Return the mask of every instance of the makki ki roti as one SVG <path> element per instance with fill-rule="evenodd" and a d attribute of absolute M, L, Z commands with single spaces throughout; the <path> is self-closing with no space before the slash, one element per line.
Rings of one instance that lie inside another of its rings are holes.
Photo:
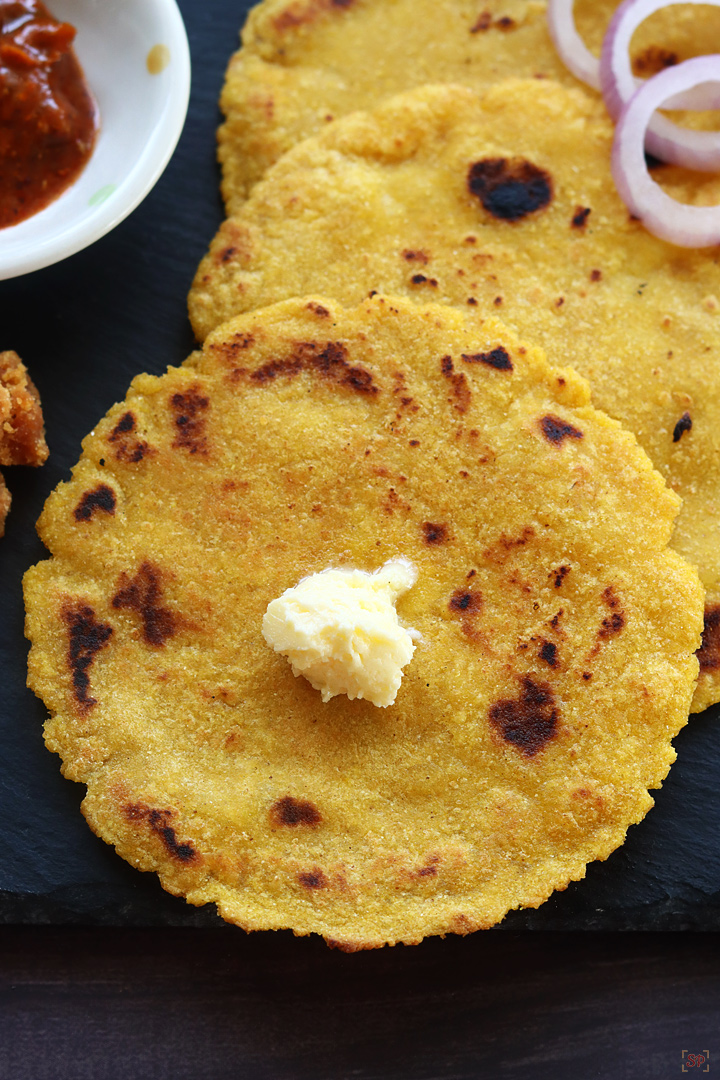
<path fill-rule="evenodd" d="M 657 239 L 629 216 L 610 179 L 611 125 L 598 99 L 546 80 L 509 80 L 491 87 L 482 97 L 461 86 L 424 87 L 396 97 L 372 113 L 354 113 L 288 152 L 256 187 L 241 212 L 224 222 L 199 268 L 188 303 L 198 338 L 233 314 L 317 290 L 352 306 L 373 290 L 496 312 L 517 332 L 540 344 L 554 360 L 573 366 L 591 382 L 594 403 L 631 430 L 683 503 L 673 538 L 673 546 L 699 568 L 707 594 L 707 621 L 694 711 L 720 700 L 720 271 L 717 249 L 684 251 Z M 703 185 L 692 182 L 697 201 L 720 202 L 720 177 L 706 177 Z M 668 167 L 663 172 L 680 197 L 690 196 L 679 170 Z"/>
<path fill-rule="evenodd" d="M 300 935 L 315 932 L 348 951 L 489 927 L 516 906 L 534 907 L 622 843 L 628 826 L 644 816 L 675 755 L 670 741 L 686 721 L 696 675 L 703 602 L 697 573 L 667 545 L 678 503 L 629 432 L 590 406 L 588 385 L 569 369 L 551 368 L 537 348 L 522 344 L 493 317 L 376 296 L 350 311 L 317 296 L 240 317 L 210 335 L 202 350 L 160 378 L 142 374 L 84 442 L 82 460 L 46 503 L 38 528 L 53 557 L 29 570 L 25 579 L 30 684 L 51 710 L 45 737 L 69 778 L 88 784 L 83 810 L 92 828 L 137 868 L 157 871 L 165 888 L 197 904 L 215 902 L 224 917 L 248 929 L 291 928 Z M 340 695 L 327 702 L 262 640 L 261 623 L 268 603 L 306 575 L 332 567 L 374 570 L 397 556 L 412 561 L 418 581 L 398 602 L 398 616 L 422 635 L 393 705 L 384 708 Z"/>
<path fill-rule="evenodd" d="M 219 132 L 219 153 L 223 174 L 223 193 L 229 214 L 237 212 L 255 183 L 281 155 L 305 137 L 319 133 L 328 123 L 357 109 L 371 109 L 391 95 L 429 83 L 462 83 L 479 92 L 506 76 L 552 78 L 574 88 L 580 85 L 557 54 L 547 30 L 546 3 L 534 0 L 266 0 L 251 10 L 242 34 L 243 47 L 230 60 L 220 103 L 226 118 Z M 631 44 L 635 73 L 645 78 L 663 67 L 699 54 L 720 50 L 720 10 L 695 4 L 676 4 L 651 16 L 638 30 Z M 618 0 L 577 0 L 574 7 L 579 32 L 596 56 Z M 677 113 L 678 121 L 693 127 L 713 123 L 712 115 Z"/>

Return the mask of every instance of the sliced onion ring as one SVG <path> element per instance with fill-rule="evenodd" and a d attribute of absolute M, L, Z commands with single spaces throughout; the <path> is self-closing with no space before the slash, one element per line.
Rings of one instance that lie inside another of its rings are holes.
<path fill-rule="evenodd" d="M 653 115 L 672 95 L 708 81 L 708 65 L 714 65 L 716 83 L 720 83 L 720 56 L 704 56 L 692 59 L 658 73 L 637 90 L 620 114 L 616 127 L 611 162 L 613 177 L 620 196 L 634 215 L 641 219 L 647 230 L 667 242 L 683 247 L 699 248 L 720 244 L 720 206 L 698 207 L 681 204 L 666 194 L 651 177 L 646 164 L 643 148 L 647 129 Z"/>
<path fill-rule="evenodd" d="M 601 61 L 590 52 L 577 31 L 574 19 L 574 0 L 548 0 L 547 16 L 549 33 L 559 55 L 570 71 L 580 80 L 597 90 L 601 90 Z M 627 0 L 616 12 L 609 26 L 608 31 L 615 25 L 615 33 L 622 32 L 621 20 L 632 17 L 632 25 L 629 34 L 622 34 L 628 50 L 633 32 L 643 21 L 657 10 L 680 2 L 697 3 L 706 3 L 712 6 L 720 6 L 720 0 L 652 0 L 644 5 L 642 14 L 638 8 L 638 0 Z M 700 86 L 668 100 L 666 108 L 700 110 L 718 107 L 718 92 L 714 87 Z M 626 67 L 622 68 L 621 76 L 623 91 L 622 99 L 610 90 L 614 111 L 610 112 L 615 120 L 622 106 L 644 81 L 632 75 L 629 58 Z M 616 76 L 613 70 L 612 79 Z"/>
<path fill-rule="evenodd" d="M 615 13 L 604 39 L 600 61 L 600 78 L 602 91 L 606 106 L 613 119 L 617 119 L 622 109 L 642 82 L 634 77 L 631 70 L 629 50 L 630 41 L 635 30 L 649 15 L 667 6 L 671 6 L 680 0 L 626 0 Z M 716 171 L 720 169 L 720 133 L 697 131 L 680 127 L 661 115 L 656 115 L 649 123 L 645 140 L 645 149 L 663 161 L 703 171 Z M 720 107 L 720 88 L 718 84 L 718 59 L 714 58 L 712 67 L 708 68 L 706 76 L 697 80 L 690 91 L 683 93 L 671 93 L 664 103 L 665 108 L 707 109 Z M 720 7 L 720 0 L 682 0 L 687 3 L 699 3 Z"/>
<path fill-rule="evenodd" d="M 573 12 L 574 0 L 549 0 L 547 9 L 548 29 L 554 45 L 560 57 L 571 72 L 581 81 L 599 91 L 601 87 L 600 78 L 600 62 L 588 49 L 576 29 Z"/>
<path fill-rule="evenodd" d="M 681 0 L 626 0 L 617 10 L 606 34 L 600 61 L 591 54 L 577 32 L 573 16 L 574 0 L 548 0 L 548 29 L 560 57 L 575 76 L 596 90 L 602 89 L 610 115 L 616 119 L 624 105 L 643 81 L 632 74 L 629 55 L 630 40 L 636 28 L 652 13 Z M 720 170 L 720 138 L 713 132 L 697 132 L 677 126 L 663 116 L 655 116 L 651 121 L 646 139 L 646 148 L 661 160 L 704 171 Z M 697 110 L 720 107 L 720 89 L 712 82 L 705 82 L 682 94 L 671 96 L 665 104 L 665 108 L 680 108 Z M 720 0 L 682 0 L 689 3 L 704 3 L 720 7 Z"/>

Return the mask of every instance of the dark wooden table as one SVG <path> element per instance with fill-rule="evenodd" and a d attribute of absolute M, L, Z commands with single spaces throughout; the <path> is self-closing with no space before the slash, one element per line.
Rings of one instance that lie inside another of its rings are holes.
<path fill-rule="evenodd" d="M 231 1080 L 470 1080 L 476 1078 L 526 1080 L 662 1080 L 720 1070 L 720 966 L 715 935 L 667 933 L 629 934 L 488 932 L 465 939 L 430 940 L 419 946 L 349 956 L 328 950 L 319 940 L 293 940 L 287 933 L 248 935 L 233 929 L 93 929 L 7 928 L 0 930 L 0 1077 L 4 1080 Z"/>

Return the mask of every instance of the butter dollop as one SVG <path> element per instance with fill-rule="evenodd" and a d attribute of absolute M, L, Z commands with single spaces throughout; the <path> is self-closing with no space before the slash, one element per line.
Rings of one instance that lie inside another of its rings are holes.
<path fill-rule="evenodd" d="M 344 692 L 350 699 L 363 698 L 382 708 L 394 703 L 402 678 L 402 670 L 412 659 L 419 633 L 400 624 L 395 607 L 396 600 L 413 586 L 418 572 L 409 560 L 401 557 L 390 560 L 373 573 L 352 569 L 329 569 L 308 576 L 270 603 L 263 618 L 262 633 L 269 646 L 287 657 L 296 676 L 303 675 L 321 694 L 324 702 Z"/>

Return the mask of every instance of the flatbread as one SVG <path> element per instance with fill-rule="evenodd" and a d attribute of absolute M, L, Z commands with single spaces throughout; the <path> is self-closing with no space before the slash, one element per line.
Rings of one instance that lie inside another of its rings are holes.
<path fill-rule="evenodd" d="M 230 61 L 221 100 L 226 119 L 219 133 L 219 154 L 223 170 L 223 192 L 229 213 L 237 212 L 255 183 L 280 156 L 303 138 L 319 133 L 328 123 L 354 110 L 374 108 L 386 97 L 426 83 L 460 82 L 480 92 L 503 77 L 546 77 L 579 87 L 556 53 L 546 27 L 546 4 L 537 0 L 369 0 L 266 0 L 252 9 L 242 34 L 243 46 Z M 720 52 L 720 13 L 716 8 L 677 3 L 646 20 L 633 37 L 632 52 L 636 74 L 646 77 L 667 65 L 704 52 Z M 596 55 L 618 0 L 577 0 L 574 6 L 579 31 Z M 712 117 L 701 114 L 677 114 L 680 121 L 694 127 L 713 123 Z"/>
<path fill-rule="evenodd" d="M 38 527 L 53 555 L 25 577 L 30 684 L 50 708 L 46 744 L 62 756 L 65 775 L 88 786 L 83 810 L 92 828 L 137 868 L 157 871 L 164 886 L 195 904 L 216 903 L 223 917 L 248 929 L 291 928 L 351 950 L 492 926 L 512 907 L 535 906 L 622 843 L 628 825 L 643 818 L 674 757 L 671 740 L 688 718 L 702 618 L 702 592 L 695 571 L 667 545 L 678 503 L 629 433 L 590 405 L 587 385 L 570 370 L 554 368 L 495 319 L 378 296 L 350 311 L 317 296 L 241 317 L 210 336 L 202 351 L 160 378 L 142 375 L 88 437 L 71 480 L 50 496 Z M 262 639 L 262 618 L 269 602 L 307 575 L 334 566 L 371 571 L 400 556 L 413 562 L 418 582 L 397 601 L 399 619 L 422 634 L 393 704 L 385 709 L 340 695 L 327 702 Z"/>
<path fill-rule="evenodd" d="M 684 500 L 673 539 L 674 547 L 699 568 L 708 603 L 701 676 L 693 707 L 696 711 L 720 699 L 720 398 L 717 393 L 720 350 L 720 273 L 717 250 L 682 250 L 656 239 L 628 215 L 611 182 L 609 165 L 612 127 L 596 98 L 546 80 L 507 80 L 480 97 L 462 86 L 425 87 L 399 96 L 372 113 L 355 113 L 291 150 L 255 188 L 243 211 L 224 222 L 197 274 L 190 298 L 190 313 L 198 337 L 235 313 L 315 290 L 353 305 L 375 290 L 497 312 L 506 323 L 590 380 L 594 403 L 633 431 L 657 468 Z M 720 178 L 687 185 L 678 170 L 664 169 L 668 184 L 681 198 L 720 203 Z"/>

